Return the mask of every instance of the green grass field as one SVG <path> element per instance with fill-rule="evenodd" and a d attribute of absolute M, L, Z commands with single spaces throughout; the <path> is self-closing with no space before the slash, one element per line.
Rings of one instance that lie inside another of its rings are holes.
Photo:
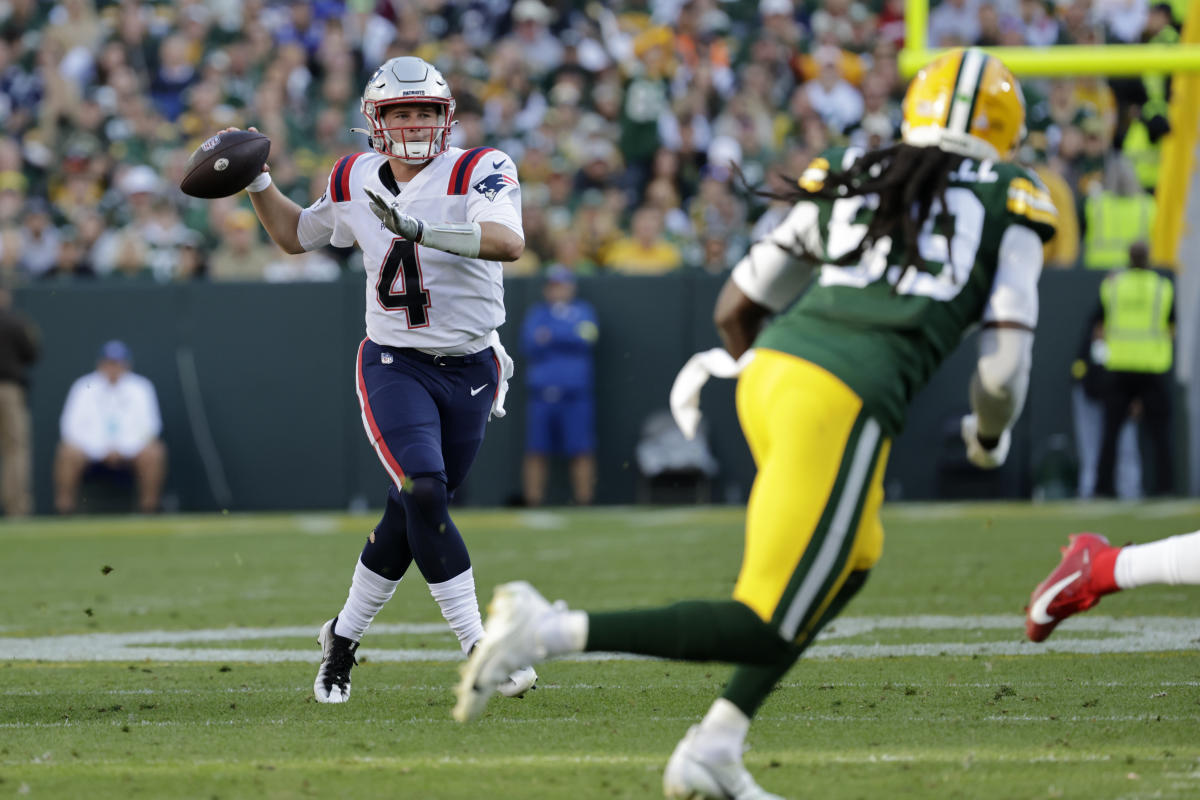
<path fill-rule="evenodd" d="M 552 662 L 541 667 L 541 687 L 521 700 L 494 699 L 480 722 L 462 726 L 450 720 L 458 650 L 415 568 L 364 640 L 350 704 L 324 707 L 312 699 L 317 628 L 341 607 L 359 547 L 375 518 L 330 514 L 48 520 L 0 526 L 0 798 L 331 798 L 649 798 L 661 796 L 660 773 L 674 744 L 720 691 L 730 667 L 625 659 Z M 1198 528 L 1200 505 L 1033 505 L 896 505 L 885 514 L 886 552 L 866 587 L 767 702 L 752 729 L 746 763 L 766 788 L 792 798 L 1082 798 L 1200 798 L 1200 588 L 1152 587 L 1109 597 L 1095 610 L 1065 623 L 1044 646 L 1024 641 L 1021 610 L 1030 590 L 1053 566 L 1069 531 L 1097 530 L 1117 541 L 1146 541 Z M 740 509 L 689 509 L 459 513 L 456 517 L 470 547 L 484 605 L 495 583 L 521 577 L 578 608 L 610 609 L 729 594 L 742 545 Z"/>

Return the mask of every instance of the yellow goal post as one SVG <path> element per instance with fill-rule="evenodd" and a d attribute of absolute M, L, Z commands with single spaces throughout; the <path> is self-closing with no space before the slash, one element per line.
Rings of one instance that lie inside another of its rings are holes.
<path fill-rule="evenodd" d="M 1193 155 L 1200 125 L 1200 0 L 1190 0 L 1180 43 L 1173 45 L 1058 45 L 1043 47 L 995 47 L 982 49 L 998 57 L 1019 77 L 1054 77 L 1088 75 L 1138 75 L 1148 73 L 1172 73 L 1172 94 L 1167 115 L 1173 133 L 1164 140 L 1159 183 L 1156 190 L 1156 212 L 1151 244 L 1151 258 L 1154 263 L 1177 269 L 1189 181 L 1194 165 Z M 905 48 L 899 53 L 899 68 L 905 78 L 911 77 L 923 66 L 946 51 L 927 47 L 928 0 L 907 0 Z"/>

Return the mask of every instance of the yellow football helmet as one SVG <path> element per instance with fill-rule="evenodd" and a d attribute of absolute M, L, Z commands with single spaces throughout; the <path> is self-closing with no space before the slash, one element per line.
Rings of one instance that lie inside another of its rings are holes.
<path fill-rule="evenodd" d="M 937 59 L 921 69 L 911 83 L 904 97 L 902 135 L 904 143 L 919 146 L 932 146 L 980 160 L 1006 159 L 1012 156 L 1025 134 L 1025 107 L 1020 85 L 1010 70 L 997 58 L 975 48 L 955 50 Z"/>

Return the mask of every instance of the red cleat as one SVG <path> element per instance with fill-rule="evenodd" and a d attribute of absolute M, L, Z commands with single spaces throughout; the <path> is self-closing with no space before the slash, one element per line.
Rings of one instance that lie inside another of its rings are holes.
<path fill-rule="evenodd" d="M 1061 621 L 1072 615 L 1085 611 L 1096 605 L 1101 596 L 1115 590 L 1111 577 L 1112 561 L 1118 548 L 1114 548 L 1104 536 L 1092 533 L 1081 533 L 1069 535 L 1069 546 L 1062 548 L 1063 557 L 1059 565 L 1036 588 L 1031 595 L 1026 617 L 1026 634 L 1032 642 L 1044 641 Z M 1097 579 L 1094 568 L 1103 553 L 1109 577 Z"/>

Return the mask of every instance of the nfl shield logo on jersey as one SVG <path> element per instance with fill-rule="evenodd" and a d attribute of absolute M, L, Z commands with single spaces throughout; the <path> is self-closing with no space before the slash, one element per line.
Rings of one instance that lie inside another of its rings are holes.
<path fill-rule="evenodd" d="M 501 174 L 493 174 L 475 184 L 473 187 L 476 191 L 483 195 L 490 201 L 494 201 L 495 197 L 507 186 L 513 186 L 517 185 L 517 181 L 513 178 L 509 176 Z"/>
<path fill-rule="evenodd" d="M 393 364 L 393 355 L 388 352 L 381 352 L 381 364 Z"/>

